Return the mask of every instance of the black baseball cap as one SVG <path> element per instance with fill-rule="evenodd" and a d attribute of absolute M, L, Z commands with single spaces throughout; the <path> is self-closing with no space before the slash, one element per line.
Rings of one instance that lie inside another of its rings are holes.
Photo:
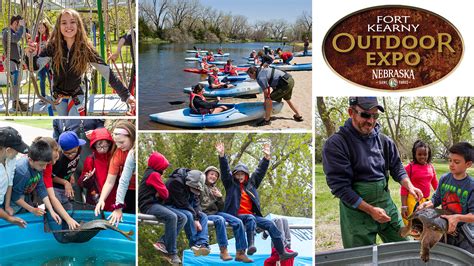
<path fill-rule="evenodd" d="M 358 105 L 359 106 L 363 109 L 365 110 L 369 110 L 375 107 L 376 107 L 382 112 L 384 112 L 384 108 L 378 103 L 377 97 L 349 97 L 349 105 L 352 106 Z"/>
<path fill-rule="evenodd" d="M 21 136 L 16 129 L 15 129 L 11 127 L 0 127 L 0 146 L 14 149 L 20 153 L 26 154 L 29 150 L 29 147 L 22 141 L 22 137 Z"/>

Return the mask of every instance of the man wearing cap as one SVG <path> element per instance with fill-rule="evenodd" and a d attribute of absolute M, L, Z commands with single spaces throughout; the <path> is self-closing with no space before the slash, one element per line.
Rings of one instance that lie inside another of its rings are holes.
<path fill-rule="evenodd" d="M 20 134 L 14 128 L 8 127 L 0 127 L 0 218 L 5 220 L 20 227 L 25 228 L 26 222 L 20 218 L 12 216 L 14 214 L 14 210 L 10 207 L 11 197 L 16 161 L 16 156 L 19 152 L 23 154 L 28 153 L 28 146 L 23 142 Z"/>
<path fill-rule="evenodd" d="M 384 112 L 384 108 L 379 105 L 376 97 L 350 97 L 348 112 L 350 117 L 336 134 L 332 135 L 326 142 L 323 148 L 323 169 L 326 175 L 327 183 L 334 195 L 340 199 L 340 220 L 341 232 L 344 248 L 349 248 L 375 244 L 377 233 L 384 242 L 405 241 L 398 232 L 403 225 L 401 217 L 388 191 L 388 173 L 417 199 L 422 199 L 422 191 L 414 187 L 407 176 L 399 156 L 395 142 L 381 133 L 381 128 L 377 121 L 380 112 Z"/>
<path fill-rule="evenodd" d="M 169 192 L 169 196 L 166 202 L 167 207 L 179 215 L 182 214 L 186 215 L 187 219 L 184 229 L 187 237 L 189 241 L 189 245 L 194 253 L 195 256 L 207 256 L 210 252 L 208 230 L 208 216 L 201 211 L 200 202 L 200 195 L 203 190 L 204 175 L 201 171 L 195 170 L 191 170 L 184 168 L 180 168 L 173 171 L 166 183 L 166 187 Z"/>
<path fill-rule="evenodd" d="M 53 184 L 55 193 L 58 199 L 63 205 L 66 210 L 72 209 L 72 205 L 69 200 L 74 198 L 74 193 L 73 186 L 76 186 L 75 172 L 80 160 L 81 148 L 82 145 L 86 144 L 86 140 L 79 139 L 76 133 L 72 131 L 65 131 L 59 136 L 58 143 L 62 149 L 62 153 L 60 157 L 53 167 Z"/>

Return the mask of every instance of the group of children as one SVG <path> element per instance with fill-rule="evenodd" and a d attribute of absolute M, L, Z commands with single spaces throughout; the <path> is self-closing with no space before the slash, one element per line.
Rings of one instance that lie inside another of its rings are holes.
<path fill-rule="evenodd" d="M 220 250 L 220 257 L 223 261 L 232 260 L 227 248 L 228 244 L 226 229 L 226 223 L 232 227 L 235 239 L 236 253 L 235 260 L 247 263 L 254 261 L 246 255 L 253 255 L 257 250 L 255 243 L 255 236 L 257 227 L 267 231 L 271 238 L 279 260 L 286 261 L 294 259 L 298 254 L 285 245 L 282 234 L 274 222 L 263 217 L 257 190 L 266 174 L 271 157 L 269 144 L 265 144 L 263 150 L 264 156 L 260 161 L 256 170 L 251 174 L 247 166 L 240 163 L 231 171 L 225 152 L 224 143 L 216 143 L 216 150 L 219 156 L 220 168 L 209 166 L 203 171 L 178 168 L 171 173 L 165 183 L 163 178 L 164 172 L 170 164 L 163 154 L 156 152 L 152 153 L 148 160 L 148 166 L 140 183 L 139 190 L 139 208 L 142 213 L 153 215 L 165 225 L 165 233 L 153 246 L 169 261 L 174 264 L 182 263 L 177 254 L 177 236 L 183 228 L 189 242 L 189 246 L 196 256 L 207 256 L 210 252 L 208 230 L 208 221 L 212 221 L 216 230 L 217 240 Z M 225 195 L 223 195 L 216 185 L 220 179 L 225 187 Z"/>
<path fill-rule="evenodd" d="M 440 207 L 448 213 L 447 215 L 442 215 L 449 223 L 447 242 L 464 249 L 474 254 L 474 243 L 472 239 L 473 233 L 468 225 L 474 223 L 474 178 L 467 173 L 467 169 L 471 167 L 474 159 L 474 147 L 470 144 L 466 142 L 457 143 L 449 148 L 449 173 L 442 175 L 438 181 L 434 167 L 431 162 L 432 156 L 430 147 L 422 141 L 419 140 L 414 143 L 412 150 L 412 156 L 413 160 L 405 167 L 405 169 L 413 185 L 418 188 L 423 192 L 423 199 L 418 201 L 402 187 L 400 192 L 402 201 L 401 213 L 405 224 L 407 224 L 407 218 L 415 211 L 425 208 L 435 208 Z M 435 191 L 430 200 L 430 185 Z"/>
<path fill-rule="evenodd" d="M 293 53 L 289 51 L 283 51 L 282 48 L 277 48 L 277 50 L 276 51 L 271 49 L 267 46 L 264 46 L 263 50 L 256 52 L 256 50 L 252 50 L 252 51 L 249 56 L 249 59 L 253 60 L 255 65 L 261 65 L 267 62 L 267 63 L 271 64 L 275 60 L 277 55 L 280 59 L 281 59 L 283 64 L 291 64 L 291 60 L 293 60 Z"/>
<path fill-rule="evenodd" d="M 98 54 L 94 47 L 88 39 L 81 16 L 78 12 L 72 9 L 63 9 L 58 16 L 55 25 L 50 35 L 48 23 L 44 20 L 39 26 L 38 35 L 31 38 L 25 29 L 25 22 L 21 16 L 13 16 L 10 21 L 10 26 L 3 30 L 3 41 L 5 56 L 10 46 L 10 62 L 5 62 L 9 67 L 12 79 L 11 99 L 13 100 L 13 107 L 24 111 L 28 110 L 27 104 L 19 100 L 19 70 L 23 68 L 21 62 L 29 64 L 28 56 L 33 56 L 33 69 L 39 73 L 41 89 L 41 96 L 46 96 L 45 87 L 45 81 L 47 77 L 51 81 L 50 71 L 54 80 L 51 90 L 53 102 L 59 115 L 63 116 L 72 115 L 76 116 L 85 115 L 83 79 L 86 72 L 90 65 L 97 69 L 110 85 L 118 94 L 123 102 L 127 102 L 134 108 L 135 100 L 129 89 L 115 75 L 112 70 Z M 19 44 L 25 33 L 28 41 L 25 57 Z M 7 43 L 9 34 L 11 42 Z"/>
<path fill-rule="evenodd" d="M 122 119 L 115 124 L 112 133 L 103 127 L 86 132 L 90 143 L 91 154 L 86 159 L 82 166 L 81 156 L 84 156 L 83 149 L 87 149 L 86 140 L 82 139 L 73 131 L 65 131 L 60 134 L 58 140 L 50 137 L 37 137 L 30 146 L 26 145 L 19 134 L 13 127 L 0 127 L 0 217 L 21 227 L 26 227 L 26 222 L 13 215 L 25 212 L 29 212 L 41 217 L 47 213 L 60 225 L 63 219 L 71 230 L 79 229 L 80 224 L 67 212 L 74 209 L 74 202 L 84 206 L 81 195 L 75 199 L 76 186 L 84 188 L 85 203 L 91 204 L 91 210 L 94 206 L 96 216 L 103 210 L 113 212 L 109 217 L 111 223 L 116 225 L 122 220 L 122 212 L 135 213 L 135 159 L 134 155 L 135 125 Z M 46 210 L 37 206 L 43 202 Z M 80 173 L 76 174 L 78 166 L 83 169 Z M 27 155 L 18 158 L 18 152 Z"/>

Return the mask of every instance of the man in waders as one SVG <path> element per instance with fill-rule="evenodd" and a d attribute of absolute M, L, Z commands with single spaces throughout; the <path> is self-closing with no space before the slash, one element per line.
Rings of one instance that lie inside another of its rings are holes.
<path fill-rule="evenodd" d="M 413 186 L 409 179 L 400 159 L 395 143 L 389 138 L 381 133 L 381 127 L 377 122 L 379 111 L 384 112 L 384 108 L 379 105 L 376 97 L 350 97 L 348 113 L 350 117 L 336 134 L 332 135 L 326 142 L 323 149 L 323 168 L 326 175 L 327 183 L 334 195 L 340 199 L 340 222 L 342 239 L 344 248 L 349 248 L 376 244 L 376 235 L 379 234 L 383 242 L 393 242 L 407 240 L 399 235 L 398 231 L 403 225 L 401 217 L 396 206 L 390 196 L 388 185 L 389 172 L 393 179 L 398 182 L 410 192 L 418 201 L 423 195 L 421 191 Z"/>

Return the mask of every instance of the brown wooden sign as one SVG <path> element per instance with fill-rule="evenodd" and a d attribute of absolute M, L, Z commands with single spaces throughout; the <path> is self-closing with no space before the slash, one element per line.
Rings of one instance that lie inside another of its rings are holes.
<path fill-rule="evenodd" d="M 323 53 L 326 61 L 330 67 L 342 77 L 357 84 L 370 88 L 388 90 L 397 90 L 418 88 L 435 82 L 443 78 L 456 68 L 462 58 L 463 50 L 463 42 L 460 33 L 449 21 L 433 12 L 414 7 L 404 6 L 378 6 L 358 11 L 345 17 L 336 23 L 327 33 L 323 42 Z"/>

